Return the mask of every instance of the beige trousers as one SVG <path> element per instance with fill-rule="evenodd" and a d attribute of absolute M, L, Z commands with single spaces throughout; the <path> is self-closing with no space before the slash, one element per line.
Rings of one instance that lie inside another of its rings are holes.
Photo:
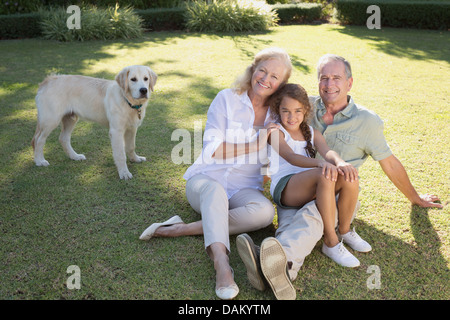
<path fill-rule="evenodd" d="M 223 187 L 220 183 L 206 175 L 198 174 L 188 180 L 186 186 L 186 193 L 187 199 L 193 209 L 197 212 L 201 214 L 205 246 L 206 249 L 213 243 L 218 242 L 223 243 L 230 253 L 230 248 L 229 235 L 254 231 L 266 227 L 272 223 L 275 213 L 274 207 L 271 201 L 266 198 L 261 191 L 249 188 L 241 190 L 229 199 Z"/>
<path fill-rule="evenodd" d="M 299 271 L 304 262 L 305 258 L 311 253 L 317 243 L 323 237 L 323 224 L 321 216 L 317 208 L 314 199 L 299 209 L 284 209 L 277 206 L 278 226 L 275 236 L 282 245 L 287 257 L 288 261 L 292 262 L 289 274 L 292 281 L 296 278 Z M 358 200 L 352 219 L 353 220 L 360 205 Z M 336 213 L 336 227 L 338 226 L 337 211 Z"/>

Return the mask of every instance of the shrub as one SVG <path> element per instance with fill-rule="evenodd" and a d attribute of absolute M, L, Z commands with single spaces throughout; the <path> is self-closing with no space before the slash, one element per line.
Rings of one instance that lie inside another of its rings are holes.
<path fill-rule="evenodd" d="M 69 16 L 65 9 L 56 9 L 48 11 L 40 11 L 42 17 L 41 26 L 43 38 L 61 41 L 79 41 L 100 39 L 100 40 L 124 38 L 125 39 L 140 37 L 143 32 L 141 25 L 141 18 L 133 12 L 131 8 L 119 9 L 117 4 L 115 8 L 99 9 L 93 6 L 81 9 L 81 29 L 68 29 L 66 22 Z"/>
<path fill-rule="evenodd" d="M 419 1 L 383 0 L 339 0 L 336 4 L 337 13 L 337 17 L 339 21 L 346 24 L 365 25 L 369 16 L 366 11 L 369 5 L 376 5 L 380 8 L 381 14 L 381 26 L 415 28 L 438 29 L 448 30 L 450 26 L 450 3 L 442 1 Z"/>
<path fill-rule="evenodd" d="M 110 16 L 111 34 L 113 39 L 127 39 L 138 38 L 143 35 L 142 20 L 139 15 L 136 14 L 131 7 L 127 7 L 124 9 L 120 10 L 117 4 L 115 8 L 107 8 L 109 18 Z"/>
<path fill-rule="evenodd" d="M 229 32 L 252 31 L 263 31 L 275 26 L 278 19 L 275 11 L 267 4 L 264 1 L 244 0 L 202 1 L 196 0 L 188 4 L 185 18 L 187 28 L 192 31 L 207 32 Z"/>

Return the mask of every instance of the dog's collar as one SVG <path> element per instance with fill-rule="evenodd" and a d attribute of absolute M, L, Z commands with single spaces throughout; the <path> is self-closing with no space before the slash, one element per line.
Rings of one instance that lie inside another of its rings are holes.
<path fill-rule="evenodd" d="M 141 119 L 141 108 L 143 105 L 144 104 L 138 105 L 132 105 L 124 95 L 124 98 L 128 105 L 133 109 L 137 110 L 138 112 L 138 118 Z"/>
<path fill-rule="evenodd" d="M 138 105 L 132 105 L 125 96 L 124 98 L 127 103 L 131 108 L 139 110 L 143 105 L 144 104 Z"/>

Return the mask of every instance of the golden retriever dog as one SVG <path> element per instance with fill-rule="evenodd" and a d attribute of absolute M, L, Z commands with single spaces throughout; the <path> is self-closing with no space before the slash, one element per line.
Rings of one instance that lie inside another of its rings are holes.
<path fill-rule="evenodd" d="M 74 151 L 71 145 L 71 134 L 79 118 L 96 122 L 109 128 L 109 132 L 112 148 L 113 157 L 120 179 L 131 179 L 133 175 L 129 172 L 126 162 L 127 154 L 131 162 L 139 162 L 146 161 L 145 157 L 138 156 L 135 152 L 135 139 L 137 130 L 144 118 L 147 105 L 157 79 L 156 73 L 148 67 L 135 65 L 126 67 L 115 77 L 115 81 L 76 75 L 56 75 L 47 77 L 40 85 L 36 96 L 37 114 L 37 126 L 35 134 L 32 140 L 32 145 L 34 149 L 34 160 L 37 166 L 48 166 L 49 162 L 45 160 L 43 150 L 47 137 L 60 123 L 62 128 L 59 139 L 66 154 L 73 160 L 86 160 L 85 156 Z"/>

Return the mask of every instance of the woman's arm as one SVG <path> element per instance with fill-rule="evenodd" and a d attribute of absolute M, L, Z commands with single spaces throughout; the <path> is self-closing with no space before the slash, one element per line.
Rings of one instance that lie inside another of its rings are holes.
<path fill-rule="evenodd" d="M 278 129 L 278 125 L 274 123 L 268 123 L 264 128 L 259 130 L 258 138 L 250 142 L 242 143 L 232 143 L 224 142 L 218 146 L 213 155 L 213 158 L 218 158 L 225 159 L 238 157 L 243 155 L 258 151 L 263 148 L 267 145 L 268 138 L 274 129 Z"/>

